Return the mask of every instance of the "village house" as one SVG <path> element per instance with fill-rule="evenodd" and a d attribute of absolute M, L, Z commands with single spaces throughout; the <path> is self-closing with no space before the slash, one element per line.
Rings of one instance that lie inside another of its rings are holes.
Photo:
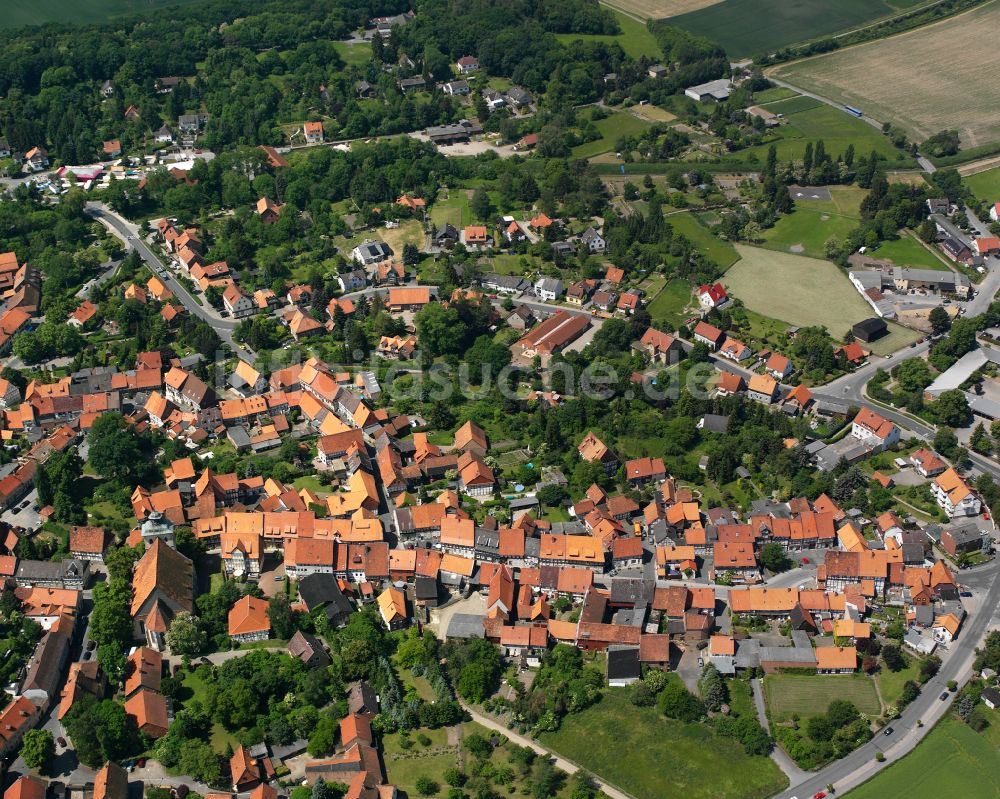
<path fill-rule="evenodd" d="M 271 630 L 267 600 L 245 595 L 233 605 L 228 614 L 228 635 L 235 642 L 259 641 L 269 639 Z"/>
<path fill-rule="evenodd" d="M 722 331 L 715 327 L 703 321 L 699 321 L 692 330 L 692 334 L 695 341 L 706 344 L 712 351 L 717 350 L 719 346 L 726 337 Z"/>
<path fill-rule="evenodd" d="M 730 301 L 727 293 L 721 283 L 707 284 L 699 286 L 698 293 L 699 303 L 704 310 L 708 311 L 722 307 Z"/>
<path fill-rule="evenodd" d="M 866 408 L 862 408 L 852 422 L 851 435 L 867 446 L 878 452 L 884 451 L 900 440 L 900 431 L 895 425 L 874 411 Z"/>
<path fill-rule="evenodd" d="M 931 492 L 938 504 L 949 517 L 971 516 L 978 515 L 981 509 L 981 502 L 967 482 L 962 478 L 954 468 L 949 468 L 931 482 L 930 486 Z"/>
<path fill-rule="evenodd" d="M 255 314 L 258 310 L 254 302 L 237 287 L 234 283 L 230 283 L 223 294 L 223 302 L 225 309 L 233 319 L 241 319 Z"/>

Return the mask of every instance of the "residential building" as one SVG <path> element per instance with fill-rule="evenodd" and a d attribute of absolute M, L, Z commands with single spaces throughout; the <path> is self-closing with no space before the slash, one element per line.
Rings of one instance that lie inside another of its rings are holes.
<path fill-rule="evenodd" d="M 245 595 L 233 605 L 228 616 L 228 634 L 233 641 L 241 642 L 267 640 L 270 636 L 271 628 L 267 600 Z"/>
<path fill-rule="evenodd" d="M 958 473 L 954 468 L 949 468 L 932 481 L 930 485 L 931 491 L 938 504 L 949 517 L 970 516 L 979 514 L 981 507 L 981 502 L 967 482 Z"/>
<path fill-rule="evenodd" d="M 256 305 L 252 299 L 243 293 L 235 283 L 230 283 L 225 290 L 223 294 L 223 302 L 225 310 L 235 319 L 241 319 L 256 313 L 258 309 Z"/>
<path fill-rule="evenodd" d="M 702 308 L 707 311 L 722 307 L 730 301 L 727 293 L 721 283 L 701 285 L 698 290 L 698 294 L 699 302 Z"/>
<path fill-rule="evenodd" d="M 851 435 L 858 439 L 867 446 L 879 452 L 884 451 L 900 440 L 900 431 L 894 424 L 874 411 L 863 407 L 852 422 Z"/>
<path fill-rule="evenodd" d="M 703 321 L 699 321 L 692 330 L 692 334 L 695 341 L 706 344 L 713 351 L 717 350 L 719 346 L 725 338 L 724 333 L 717 328 Z"/>

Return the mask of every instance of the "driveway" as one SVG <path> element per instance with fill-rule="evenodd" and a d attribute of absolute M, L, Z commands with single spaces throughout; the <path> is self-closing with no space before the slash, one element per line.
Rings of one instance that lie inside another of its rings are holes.
<path fill-rule="evenodd" d="M 486 616 L 486 600 L 479 592 L 475 592 L 467 598 L 454 601 L 444 607 L 431 610 L 431 616 L 430 625 L 434 627 L 438 638 L 443 641 L 451 619 L 456 613 Z"/>
<path fill-rule="evenodd" d="M 698 685 L 698 681 L 701 675 L 703 667 L 699 667 L 697 661 L 708 649 L 699 650 L 694 646 L 687 646 L 684 650 L 677 667 L 677 674 L 681 678 L 685 685 L 692 693 L 699 694 Z"/>

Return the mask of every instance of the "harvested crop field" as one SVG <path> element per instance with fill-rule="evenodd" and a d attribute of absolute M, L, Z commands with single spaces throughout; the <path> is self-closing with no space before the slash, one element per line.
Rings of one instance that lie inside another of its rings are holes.
<path fill-rule="evenodd" d="M 944 129 L 958 129 L 963 148 L 978 146 L 1000 139 L 1000 84 L 990 70 L 984 68 L 983 54 L 994 51 L 996 34 L 1000 27 L 1000 0 L 994 0 L 973 10 L 943 21 L 906 33 L 775 68 L 769 73 L 838 102 L 855 106 L 872 118 L 897 124 L 920 141 Z"/>
<path fill-rule="evenodd" d="M 610 3 L 605 0 L 604 4 L 644 19 L 659 19 L 693 12 L 715 4 L 722 0 L 614 0 Z"/>

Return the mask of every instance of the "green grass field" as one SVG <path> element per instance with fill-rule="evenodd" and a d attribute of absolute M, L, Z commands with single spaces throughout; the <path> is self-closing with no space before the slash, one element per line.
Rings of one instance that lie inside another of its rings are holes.
<path fill-rule="evenodd" d="M 754 93 L 754 102 L 758 105 L 769 103 L 798 96 L 798 93 L 791 89 L 776 86 L 776 87 Z"/>
<path fill-rule="evenodd" d="M 345 42 L 334 42 L 334 47 L 347 66 L 364 64 L 371 60 L 371 44 L 358 42 L 359 43 L 349 44 Z"/>
<path fill-rule="evenodd" d="M 430 216 L 433 223 L 439 228 L 448 222 L 460 230 L 474 221 L 469 207 L 469 193 L 463 189 L 451 189 L 447 199 L 436 199 L 430 210 Z"/>
<path fill-rule="evenodd" d="M 825 713 L 831 701 L 839 698 L 853 702 L 862 713 L 875 716 L 880 713 L 881 707 L 872 679 L 862 675 L 809 676 L 790 674 L 766 675 L 764 682 L 765 695 L 772 719 L 776 721 L 784 721 L 797 714 L 801 719 Z"/>
<path fill-rule="evenodd" d="M 871 307 L 860 297 L 843 272 L 830 262 L 802 256 L 743 245 L 735 245 L 741 259 L 725 274 L 724 285 L 752 311 L 798 326 L 824 325 L 833 338 L 840 340 L 852 324 L 872 316 Z M 879 354 L 893 351 L 918 338 L 917 332 L 890 323 L 888 335 L 872 343 L 871 350 Z"/>
<path fill-rule="evenodd" d="M 649 127 L 651 123 L 630 113 L 613 113 L 606 118 L 595 122 L 597 128 L 601 135 L 599 139 L 579 145 L 572 150 L 572 157 L 584 159 L 612 151 L 615 143 L 619 137 L 637 134 Z"/>
<path fill-rule="evenodd" d="M 898 240 L 885 241 L 875 250 L 869 252 L 876 258 L 891 260 L 899 265 L 917 267 L 942 271 L 950 271 L 946 263 L 922 245 L 919 241 L 908 235 L 903 234 Z"/>
<path fill-rule="evenodd" d="M 834 158 L 844 154 L 849 145 L 853 144 L 856 154 L 867 154 L 873 150 L 887 158 L 891 165 L 902 166 L 914 163 L 912 158 L 893 147 L 888 139 L 866 123 L 844 112 L 806 97 L 796 97 L 768 104 L 768 110 L 785 115 L 784 123 L 770 132 L 766 143 L 730 154 L 724 159 L 745 162 L 751 154 L 763 162 L 766 158 L 769 147 L 774 144 L 779 162 L 801 160 L 807 143 L 823 139 L 827 154 Z"/>
<path fill-rule="evenodd" d="M 774 227 L 764 231 L 765 246 L 785 252 L 796 253 L 817 258 L 825 258 L 825 243 L 832 238 L 845 238 L 858 224 L 860 203 L 866 192 L 858 187 L 829 187 L 831 200 L 796 200 L 795 210 L 790 214 L 780 218 Z"/>
<path fill-rule="evenodd" d="M 811 203 L 800 202 L 793 213 L 780 218 L 774 227 L 762 232 L 766 247 L 785 252 L 797 253 L 815 258 L 825 258 L 825 243 L 832 238 L 843 239 L 859 224 L 856 217 L 821 212 L 811 209 Z"/>
<path fill-rule="evenodd" d="M 884 0 L 799 0 L 793 3 L 783 0 L 726 0 L 696 11 L 671 18 L 671 24 L 716 41 L 725 48 L 730 58 L 749 56 L 772 52 L 780 47 L 846 30 L 892 13 L 895 9 Z"/>
<path fill-rule="evenodd" d="M 699 251 L 708 256 L 724 269 L 728 268 L 738 260 L 739 256 L 732 244 L 720 239 L 713 234 L 690 212 L 668 215 L 667 221 L 675 231 L 683 235 L 695 245 Z"/>
<path fill-rule="evenodd" d="M 683 310 L 694 302 L 692 295 L 692 285 L 689 281 L 682 279 L 674 279 L 667 283 L 659 293 L 652 298 L 647 310 L 655 321 L 666 321 L 675 326 L 680 326 L 691 313 Z"/>
<path fill-rule="evenodd" d="M 723 282 L 749 309 L 799 326 L 824 325 L 836 339 L 842 337 L 851 325 L 872 315 L 870 306 L 861 298 L 842 271 L 827 261 L 736 244 L 741 260 L 728 271 Z"/>
<path fill-rule="evenodd" d="M 575 41 L 582 40 L 588 42 L 602 42 L 607 44 L 618 43 L 627 55 L 635 59 L 645 56 L 654 59 L 662 58 L 662 53 L 655 39 L 642 22 L 613 9 L 609 9 L 616 18 L 623 33 L 616 35 L 570 34 L 556 34 L 557 40 L 564 44 L 570 44 Z"/>
<path fill-rule="evenodd" d="M 848 799 L 944 799 L 948 797 L 974 797 L 978 799 L 1000 799 L 1000 754 L 985 737 L 973 731 L 970 727 L 954 718 L 948 718 L 941 722 L 911 753 L 860 787 L 844 795 Z"/>
<path fill-rule="evenodd" d="M 972 175 L 963 178 L 963 182 L 973 193 L 980 200 L 987 203 L 992 203 L 1000 201 L 1000 166 Z"/>
<path fill-rule="evenodd" d="M 908 680 L 918 681 L 921 660 L 904 652 L 907 663 L 907 667 L 897 672 L 892 672 L 883 665 L 876 675 L 880 695 L 886 705 L 895 705 L 902 695 L 904 685 Z"/>
<path fill-rule="evenodd" d="M 766 108 L 776 114 L 788 115 L 811 109 L 822 105 L 822 103 L 814 98 L 790 92 L 790 94 L 782 98 L 764 104 Z"/>
<path fill-rule="evenodd" d="M 542 734 L 541 743 L 577 763 L 586 764 L 588 770 L 639 799 L 663 799 L 667 797 L 684 797 L 688 799 L 762 799 L 785 787 L 788 780 L 769 758 L 748 757 L 734 740 L 717 736 L 707 726 L 665 720 L 656 708 L 631 706 L 623 689 L 608 689 L 599 703 L 579 713 L 567 715 L 558 731 Z"/>
<path fill-rule="evenodd" d="M 194 0 L 32 0 L 8 0 L 3 7 L 3 13 L 0 17 L 0 28 L 15 28 L 27 25 L 39 25 L 49 22 L 72 23 L 101 23 L 115 16 L 150 13 L 172 6 L 190 3 Z"/>

